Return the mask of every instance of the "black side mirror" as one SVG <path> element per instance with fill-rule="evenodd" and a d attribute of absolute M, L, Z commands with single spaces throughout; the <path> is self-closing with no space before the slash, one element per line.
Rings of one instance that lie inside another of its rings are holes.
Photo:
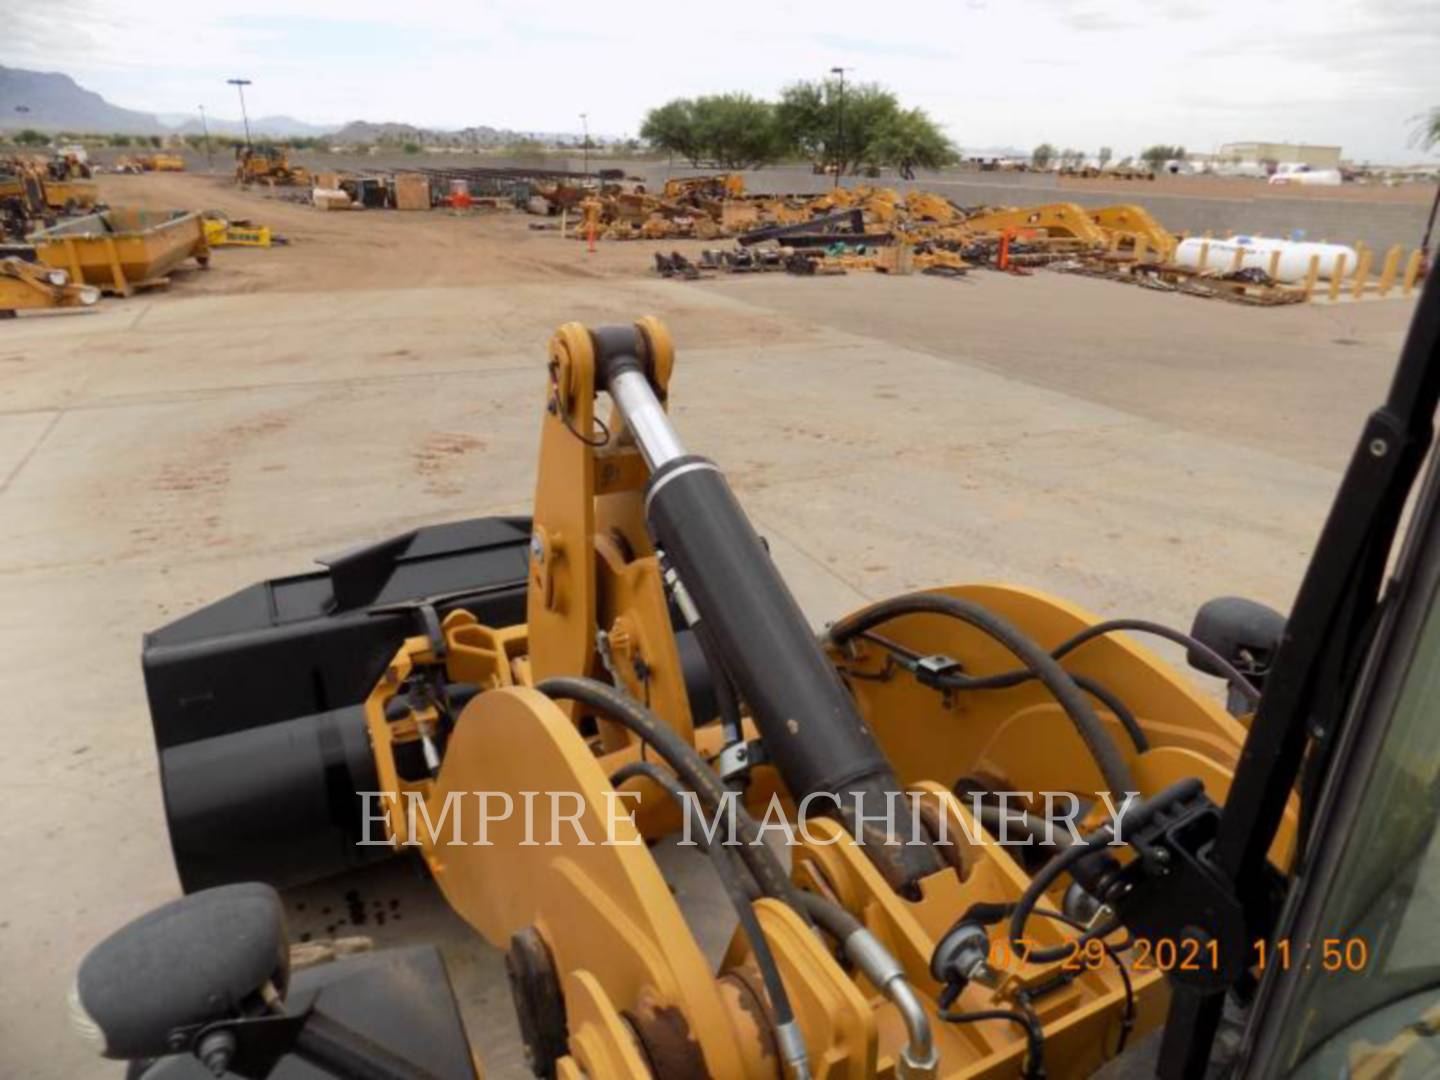
<path fill-rule="evenodd" d="M 1208 601 L 1199 608 L 1192 625 L 1191 635 L 1232 663 L 1256 688 L 1261 690 L 1285 631 L 1286 617 L 1266 605 L 1241 597 L 1222 597 Z M 1191 649 L 1187 654 L 1187 662 L 1199 671 L 1219 677 L 1226 677 L 1207 657 Z M 1249 711 L 1248 703 L 1231 688 L 1229 707 L 1232 714 Z"/>
<path fill-rule="evenodd" d="M 105 1057 L 128 1060 L 159 1057 L 186 1051 L 201 1028 L 217 1021 L 261 1013 L 284 996 L 289 981 L 289 949 L 281 900 L 273 888 L 255 882 L 206 890 L 180 898 L 138 918 L 95 947 L 81 963 L 74 991 L 75 1003 L 102 1037 Z"/>

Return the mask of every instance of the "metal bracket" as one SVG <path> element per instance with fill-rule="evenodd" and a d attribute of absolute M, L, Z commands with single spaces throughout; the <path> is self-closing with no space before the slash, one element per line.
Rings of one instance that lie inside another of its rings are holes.
<path fill-rule="evenodd" d="M 724 748 L 715 759 L 715 768 L 722 782 L 728 783 L 732 778 L 747 776 L 751 768 L 768 761 L 763 742 L 758 739 L 746 741 L 737 741 Z"/>
<path fill-rule="evenodd" d="M 953 658 L 943 654 L 934 654 L 916 659 L 912 671 L 918 682 L 927 687 L 938 689 L 949 689 L 940 681 L 946 676 L 963 673 L 964 669 L 962 664 Z"/>

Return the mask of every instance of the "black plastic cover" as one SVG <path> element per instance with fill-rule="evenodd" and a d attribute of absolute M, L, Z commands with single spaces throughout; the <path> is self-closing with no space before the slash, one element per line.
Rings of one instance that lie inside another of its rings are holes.
<path fill-rule="evenodd" d="M 125 1060 L 159 1056 L 170 1052 L 169 1038 L 175 1030 L 237 1017 L 268 982 L 283 996 L 288 982 L 289 952 L 281 900 L 273 889 L 255 882 L 214 889 L 177 899 L 134 920 L 97 945 L 84 959 L 77 974 L 76 991 L 81 1006 L 103 1035 L 105 1056 Z"/>

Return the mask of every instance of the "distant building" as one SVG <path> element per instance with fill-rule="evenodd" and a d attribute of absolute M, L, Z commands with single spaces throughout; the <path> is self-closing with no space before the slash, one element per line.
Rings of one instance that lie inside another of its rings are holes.
<path fill-rule="evenodd" d="M 1250 162 L 1261 163 L 1269 162 L 1280 163 L 1294 162 L 1306 164 L 1316 169 L 1337 169 L 1341 160 L 1341 147 L 1267 142 L 1238 142 L 1223 145 L 1217 156 L 1218 161 L 1237 164 Z"/>

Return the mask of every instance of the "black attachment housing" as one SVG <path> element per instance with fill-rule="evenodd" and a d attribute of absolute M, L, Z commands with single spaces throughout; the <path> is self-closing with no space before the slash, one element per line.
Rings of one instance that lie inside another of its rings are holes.
<path fill-rule="evenodd" d="M 358 846 L 368 808 L 359 793 L 377 786 L 361 706 L 405 638 L 429 632 L 448 612 L 463 608 L 487 625 L 504 626 L 524 621 L 530 519 L 489 517 L 425 527 L 327 561 L 329 569 L 261 582 L 146 635 L 142 657 L 170 833 L 179 877 L 186 891 L 242 880 L 262 880 L 281 887 L 315 881 L 390 853 L 387 846 Z"/>
<path fill-rule="evenodd" d="M 1177 947 L 1181 961 L 1169 973 L 1173 981 L 1197 991 L 1214 991 L 1235 984 L 1253 965 L 1253 942 L 1269 933 L 1269 924 L 1255 923 L 1256 912 L 1247 912 L 1228 880 L 1210 862 L 1222 810 L 1201 790 L 1182 801 L 1157 808 L 1152 815 L 1124 817 L 1120 838 L 1139 855 L 1119 871 L 1095 875 L 1087 890 L 1107 903 L 1134 937 L 1156 942 L 1169 941 Z M 1096 854 L 1114 866 L 1102 850 Z"/>

